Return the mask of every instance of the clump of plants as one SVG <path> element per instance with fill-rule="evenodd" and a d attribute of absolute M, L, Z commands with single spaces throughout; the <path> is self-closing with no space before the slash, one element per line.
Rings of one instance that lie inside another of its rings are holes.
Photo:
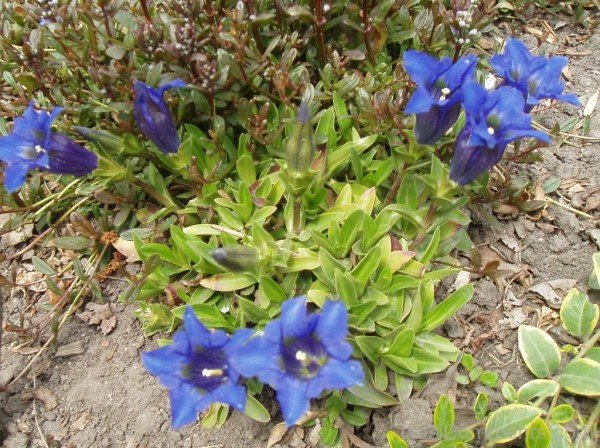
<path fill-rule="evenodd" d="M 459 429 L 454 427 L 455 411 L 453 405 L 446 396 L 441 396 L 434 413 L 434 423 L 439 439 L 432 447 L 467 447 L 478 441 L 484 441 L 487 447 L 519 440 L 527 447 L 593 447 L 597 445 L 600 416 L 600 344 L 600 331 L 597 326 L 600 313 L 598 305 L 591 303 L 586 294 L 574 288 L 564 298 L 560 311 L 560 324 L 567 333 L 580 341 L 580 345 L 566 345 L 559 347 L 552 337 L 541 328 L 523 325 L 518 329 L 518 345 L 521 356 L 535 379 L 527 382 L 517 389 L 506 381 L 500 390 L 508 403 L 490 412 L 488 408 L 489 398 L 484 392 L 477 395 L 472 407 L 476 422 L 467 428 Z M 409 446 L 398 434 L 390 431 L 387 435 L 391 448 L 400 448 Z M 579 397 L 580 405 L 576 406 L 572 396 Z M 587 412 L 585 404 L 590 404 Z"/>
<path fill-rule="evenodd" d="M 271 417 L 256 398 L 267 385 L 275 389 L 286 426 L 320 419 L 322 443 L 332 446 L 348 440 L 346 425 L 364 426 L 372 409 L 394 404 L 425 385 L 429 374 L 442 371 L 459 358 L 459 349 L 435 331 L 473 296 L 471 284 L 436 298 L 436 284 L 461 269 L 455 253 L 473 248 L 465 229 L 470 220 L 463 210 L 471 192 L 484 192 L 490 171 L 511 144 L 518 155 L 525 138 L 550 143 L 550 135 L 533 128 L 531 112 L 541 101 L 556 100 L 578 105 L 577 97 L 564 93 L 560 75 L 567 59 L 532 55 L 520 40 L 508 39 L 505 50 L 489 59 L 473 49 L 480 34 L 492 30 L 494 2 L 318 2 L 98 2 L 57 3 L 50 14 L 42 2 L 11 3 L 3 10 L 3 78 L 14 98 L 4 112 L 12 117 L 34 98 L 40 107 L 61 104 L 66 110 L 58 132 L 51 128 L 59 109 L 48 112 L 32 105 L 10 127 L 1 122 L 0 159 L 4 161 L 5 202 L 16 209 L 13 227 L 34 220 L 43 240 L 84 255 L 85 262 L 72 258 L 78 281 L 66 290 L 56 283 L 57 273 L 40 259 L 34 262 L 60 300 L 51 312 L 60 317 L 56 332 L 82 302 L 86 290 L 101 297 L 100 280 L 119 270 L 129 281 L 119 300 L 135 304 L 145 334 L 172 333 L 183 320 L 185 328 L 159 342 L 161 347 L 144 355 L 144 364 L 170 391 L 174 427 L 195 422 L 201 411 L 205 427 L 222 423 L 232 407 L 264 422 Z M 489 62 L 501 85 L 488 91 L 478 81 L 486 71 L 481 61 Z M 143 265 L 136 275 L 124 270 L 124 258 Z M 75 233 L 52 238 L 67 219 Z M 48 174 L 90 176 L 76 180 Z"/>

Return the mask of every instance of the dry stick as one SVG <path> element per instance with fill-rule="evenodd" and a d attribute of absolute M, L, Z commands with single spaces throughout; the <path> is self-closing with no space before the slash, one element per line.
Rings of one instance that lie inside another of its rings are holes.
<path fill-rule="evenodd" d="M 34 395 L 33 400 L 33 411 L 34 421 L 39 434 L 46 448 L 50 448 L 43 433 L 38 421 L 37 414 L 36 398 Z M 33 381 L 33 386 L 35 392 L 36 386 L 36 377 L 34 374 Z"/>
<path fill-rule="evenodd" d="M 89 273 L 88 272 L 89 277 L 78 293 L 60 321 L 56 330 L 42 347 L 25 367 L 9 384 L 1 388 L 0 387 L 0 392 L 7 390 L 25 375 L 34 364 L 35 362 L 47 348 L 57 337 L 58 331 L 62 328 L 68 317 L 72 314 L 74 306 L 77 304 L 82 294 L 89 285 L 94 277 L 93 276 L 94 272 L 96 272 L 104 254 L 108 246 L 104 246 L 104 247 L 100 254 L 96 263 Z M 73 289 L 74 282 L 70 289 Z"/>
<path fill-rule="evenodd" d="M 317 48 L 320 59 L 323 67 L 328 63 L 326 51 L 325 47 L 324 32 L 323 26 L 325 22 L 323 12 L 323 0 L 312 0 L 311 3 L 312 3 L 315 19 L 315 33 L 317 41 Z"/>
<path fill-rule="evenodd" d="M 53 231 L 56 226 L 66 220 L 68 216 L 78 208 L 84 203 L 91 198 L 91 195 L 88 195 L 78 202 L 72 207 L 64 213 L 62 217 L 58 220 L 50 227 L 39 235 L 29 244 L 25 248 L 14 254 L 6 259 L 6 261 L 14 259 L 20 256 L 29 250 L 33 247 L 42 239 L 48 234 Z"/>

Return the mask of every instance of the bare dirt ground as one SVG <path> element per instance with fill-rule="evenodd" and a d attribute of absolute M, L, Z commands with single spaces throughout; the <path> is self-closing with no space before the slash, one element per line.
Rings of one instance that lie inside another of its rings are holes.
<path fill-rule="evenodd" d="M 115 292 L 125 284 L 109 281 L 103 290 L 117 317 L 116 328 L 106 335 L 78 318 L 72 318 L 59 335 L 57 343 L 39 357 L 32 371 L 0 396 L 0 439 L 6 448 L 35 447 L 190 447 L 241 448 L 264 447 L 272 425 L 263 425 L 235 412 L 222 428 L 204 430 L 199 424 L 177 431 L 169 431 L 169 407 L 167 393 L 141 366 L 140 353 L 156 347 L 156 341 L 144 337 L 130 307 L 114 302 Z M 516 352 L 516 328 L 523 323 L 545 326 L 555 323 L 563 291 L 575 285 L 584 289 L 592 267 L 591 255 L 599 250 L 599 236 L 592 220 L 553 204 L 542 212 L 497 214 L 494 227 L 481 209 L 473 207 L 471 232 L 484 261 L 496 260 L 501 264 L 495 282 L 488 278 L 476 279 L 476 294 L 472 302 L 443 328 L 458 346 L 471 353 L 484 368 L 499 372 L 501 378 L 517 386 L 530 379 Z M 394 429 L 408 440 L 411 447 L 420 446 L 433 437 L 432 411 L 439 394 L 446 393 L 456 398 L 458 421 L 468 422 L 473 396 L 482 390 L 489 394 L 491 407 L 501 402 L 500 392 L 483 386 L 458 387 L 454 380 L 458 367 L 453 367 L 446 373 L 436 376 L 424 390 L 397 408 L 375 413 L 363 437 L 374 446 L 385 447 L 385 431 Z M 543 149 L 543 162 L 532 166 L 509 165 L 513 173 L 524 172 L 534 181 L 555 177 L 562 179 L 561 187 L 549 197 L 598 217 L 600 202 L 600 143 L 592 141 L 582 147 L 563 145 Z M 571 55 L 568 89 L 576 93 L 584 104 L 600 86 L 600 36 L 597 32 L 588 39 L 567 27 L 560 27 L 562 18 L 548 17 L 548 21 L 558 35 L 555 43 L 542 45 L 546 52 L 568 49 Z M 0 379 L 0 388 L 12 381 L 35 355 L 46 340 L 24 347 L 17 333 L 5 332 Z M 42 315 L 41 300 L 33 307 L 41 314 L 34 316 L 24 310 L 45 292 L 42 283 L 28 289 L 5 290 L 4 322 L 18 326 L 23 315 L 26 327 Z M 318 426 L 296 433 L 279 447 L 318 447 Z M 567 106 L 544 113 L 543 124 L 549 127 L 579 112 Z M 29 253 L 16 268 L 27 278 L 34 279 Z M 2 252 L 18 250 L 20 244 L 3 236 Z M 592 118 L 590 137 L 600 137 L 600 115 Z M 553 333 L 564 343 L 570 342 L 556 328 Z M 530 47 L 537 47 L 537 41 L 529 36 L 526 41 Z M 280 418 L 273 409 L 274 422 Z M 2 271 L 13 268 L 3 264 Z M 470 280 L 463 276 L 457 282 Z"/>

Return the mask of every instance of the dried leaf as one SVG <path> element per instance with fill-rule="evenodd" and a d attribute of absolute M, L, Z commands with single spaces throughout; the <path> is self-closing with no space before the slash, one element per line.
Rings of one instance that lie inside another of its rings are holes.
<path fill-rule="evenodd" d="M 98 325 L 103 334 L 108 334 L 115 328 L 117 320 L 110 306 L 108 303 L 103 305 L 95 303 L 86 303 L 86 311 L 77 314 L 78 317 L 89 325 Z"/>
<path fill-rule="evenodd" d="M 42 403 L 46 411 L 54 410 L 58 405 L 58 401 L 56 397 L 52 391 L 46 387 L 42 386 L 35 389 L 27 389 L 23 391 L 21 395 L 23 400 L 27 400 L 36 399 Z"/>
<path fill-rule="evenodd" d="M 78 355 L 84 353 L 85 349 L 84 348 L 84 344 L 82 340 L 62 346 L 60 346 L 57 350 L 55 354 L 56 357 L 68 357 Z"/>
<path fill-rule="evenodd" d="M 590 116 L 594 111 L 596 107 L 598 100 L 600 92 L 600 90 L 597 90 L 590 98 L 587 102 L 583 112 L 584 117 L 585 116 Z"/>
<path fill-rule="evenodd" d="M 577 282 L 575 279 L 558 279 L 547 282 L 540 283 L 531 287 L 529 290 L 538 294 L 542 297 L 551 308 L 558 309 L 562 302 L 562 298 L 566 293 L 568 291 L 574 287 Z"/>
<path fill-rule="evenodd" d="M 119 237 L 116 241 L 112 243 L 113 247 L 119 252 L 127 258 L 127 262 L 131 263 L 132 262 L 140 261 L 140 258 L 135 248 L 134 241 L 126 240 L 121 237 Z"/>

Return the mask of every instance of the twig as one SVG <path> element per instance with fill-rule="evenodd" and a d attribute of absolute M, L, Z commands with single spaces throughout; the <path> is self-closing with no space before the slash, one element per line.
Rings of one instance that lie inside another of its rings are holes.
<path fill-rule="evenodd" d="M 315 18 L 315 32 L 317 43 L 317 48 L 320 60 L 323 67 L 328 63 L 327 55 L 325 47 L 324 32 L 323 26 L 325 22 L 324 17 L 323 0 L 312 0 L 311 3 L 313 7 L 313 11 Z"/>
<path fill-rule="evenodd" d="M 588 219 L 594 220 L 594 217 L 588 214 L 565 204 L 563 204 L 551 198 L 547 197 L 546 200 L 549 203 L 563 208 Z"/>
<path fill-rule="evenodd" d="M 36 398 L 34 396 L 33 401 L 33 413 L 35 425 L 42 440 L 46 448 L 50 448 L 50 447 L 47 442 L 38 421 L 37 414 Z M 33 379 L 33 385 L 34 391 L 36 388 L 36 377 L 34 374 Z"/>
<path fill-rule="evenodd" d="M 375 64 L 375 60 L 370 41 L 368 34 L 372 31 L 370 20 L 369 8 L 370 4 L 369 0 L 363 0 L 362 7 L 362 18 L 363 38 L 368 57 L 371 64 Z"/>

